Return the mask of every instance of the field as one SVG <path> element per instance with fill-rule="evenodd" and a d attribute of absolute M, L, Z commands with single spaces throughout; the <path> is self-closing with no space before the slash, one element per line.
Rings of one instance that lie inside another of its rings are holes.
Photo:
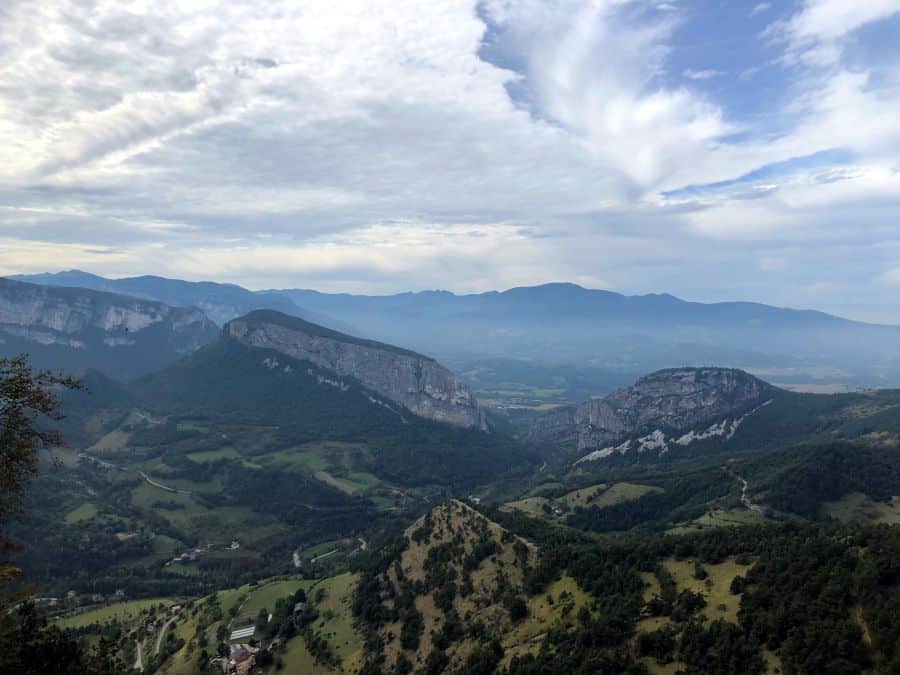
<path fill-rule="evenodd" d="M 508 502 L 500 508 L 504 511 L 518 510 L 530 516 L 537 517 L 542 517 L 547 515 L 543 510 L 543 506 L 548 505 L 552 502 L 545 497 L 526 497 L 526 498 L 514 501 Z"/>
<path fill-rule="evenodd" d="M 560 508 L 567 512 L 579 507 L 587 507 L 594 506 L 602 508 L 617 504 L 635 500 L 646 494 L 663 491 L 660 487 L 621 482 L 608 486 L 604 484 L 597 484 L 573 490 L 557 498 L 553 499 L 541 496 L 533 496 L 509 502 L 503 505 L 502 509 L 507 511 L 515 509 L 534 517 L 545 517 L 549 515 L 543 507 Z M 530 492 L 534 494 L 541 486 L 539 486 Z"/>
<path fill-rule="evenodd" d="M 63 466 L 70 469 L 76 467 L 80 460 L 78 451 L 69 447 L 56 447 L 49 450 L 42 450 L 39 454 L 39 459 L 42 464 L 47 463 L 51 463 Z"/>
<path fill-rule="evenodd" d="M 203 463 L 215 461 L 221 459 L 234 459 L 240 456 L 233 447 L 227 446 L 216 450 L 203 451 L 187 453 L 187 457 L 193 461 Z"/>
<path fill-rule="evenodd" d="M 512 658 L 517 655 L 521 656 L 530 652 L 536 652 L 543 636 L 553 626 L 559 624 L 574 624 L 579 609 L 590 602 L 590 598 L 571 577 L 564 576 L 547 587 L 545 592 L 530 598 L 528 602 L 528 616 L 516 625 L 505 636 L 503 641 L 504 653 L 503 666 L 508 665 Z"/>
<path fill-rule="evenodd" d="M 732 509 L 715 509 L 706 513 L 692 521 L 669 529 L 668 534 L 687 534 L 709 528 L 750 525 L 767 522 L 767 518 L 762 514 L 756 511 L 752 511 L 742 508 Z"/>
<path fill-rule="evenodd" d="M 315 478 L 351 495 L 362 493 L 378 486 L 380 482 L 375 476 L 369 473 L 361 472 L 350 472 L 345 476 L 336 476 L 327 471 L 321 470 L 314 473 Z"/>
<path fill-rule="evenodd" d="M 285 579 L 268 582 L 264 582 L 255 588 L 249 586 L 249 595 L 241 611 L 242 615 L 248 614 L 255 617 L 261 609 L 266 609 L 271 612 L 279 599 L 292 595 L 301 587 L 308 591 L 314 582 L 310 580 L 298 579 Z"/>
<path fill-rule="evenodd" d="M 842 522 L 865 523 L 876 524 L 880 523 L 889 524 L 900 524 L 900 498 L 894 496 L 889 503 L 872 501 L 867 495 L 860 493 L 851 493 L 836 501 L 827 503 L 822 508 L 822 516 L 834 518 Z"/>
<path fill-rule="evenodd" d="M 731 594 L 730 585 L 735 576 L 744 575 L 753 564 L 740 565 L 732 558 L 720 564 L 703 566 L 709 577 L 703 581 L 694 578 L 695 561 L 691 560 L 681 560 L 669 559 L 664 562 L 665 567 L 674 577 L 678 590 L 688 589 L 704 596 L 708 606 L 701 611 L 708 620 L 724 619 L 733 623 L 737 623 L 737 614 L 740 604 L 740 596 Z"/>
<path fill-rule="evenodd" d="M 280 464 L 305 473 L 312 473 L 322 470 L 327 470 L 337 472 L 362 468 L 370 462 L 372 456 L 365 444 L 329 441 L 323 442 L 309 443 L 253 457 L 259 464 Z"/>
<path fill-rule="evenodd" d="M 708 604 L 700 613 L 707 620 L 723 619 L 736 624 L 741 595 L 731 595 L 730 586 L 735 576 L 744 575 L 753 564 L 739 565 L 733 557 L 722 563 L 714 565 L 703 565 L 708 575 L 707 579 L 699 580 L 694 577 L 695 563 L 693 559 L 679 560 L 671 558 L 664 560 L 664 567 L 673 576 L 678 592 L 689 590 L 701 594 Z M 638 632 L 651 632 L 669 623 L 669 617 L 658 616 L 640 620 L 637 625 Z M 660 588 L 659 583 L 654 574 L 645 573 L 641 576 L 646 585 L 644 592 L 644 600 L 649 601 Z M 669 672 L 656 670 L 651 667 L 652 672 Z"/>
<path fill-rule="evenodd" d="M 595 485 L 572 491 L 563 496 L 560 501 L 566 504 L 569 508 L 593 506 L 601 508 L 638 499 L 646 494 L 663 491 L 659 487 L 620 482 L 608 487 L 604 484 Z"/>
<path fill-rule="evenodd" d="M 89 454 L 101 456 L 110 456 L 123 454 L 127 451 L 130 438 L 130 434 L 120 429 L 116 429 L 108 433 L 87 450 Z"/>
<path fill-rule="evenodd" d="M 71 525 L 86 520 L 92 519 L 98 515 L 98 509 L 92 502 L 85 502 L 65 515 L 65 523 Z"/>
<path fill-rule="evenodd" d="M 75 615 L 60 619 L 55 623 L 62 628 L 79 628 L 95 623 L 103 623 L 112 619 L 116 619 L 124 622 L 134 618 L 144 611 L 157 608 L 161 605 L 166 607 L 174 602 L 168 598 L 158 598 L 154 599 L 131 600 L 91 609 Z"/>
<path fill-rule="evenodd" d="M 342 661 L 343 669 L 332 670 L 317 665 L 306 649 L 303 638 L 298 636 L 289 641 L 284 652 L 279 654 L 284 662 L 283 672 L 320 674 L 357 672 L 362 663 L 362 637 L 353 630 L 351 603 L 357 577 L 349 574 L 322 580 L 310 580 L 295 578 L 279 578 L 216 592 L 225 615 L 224 623 L 230 627 L 246 622 L 246 617 L 255 618 L 260 609 L 273 609 L 277 600 L 291 595 L 302 586 L 312 598 L 321 589 L 321 598 L 317 605 L 320 617 L 311 628 L 327 639 L 332 650 Z M 170 633 L 175 640 L 183 639 L 186 646 L 171 656 L 160 671 L 173 675 L 192 675 L 197 672 L 199 653 L 195 641 L 197 634 L 197 616 L 188 606 L 169 627 L 163 637 L 164 643 Z M 142 611 L 150 611 L 166 620 L 171 599 L 128 601 L 90 610 L 57 622 L 61 627 L 75 628 L 116 618 L 125 622 L 137 618 Z M 143 664 L 147 664 L 154 651 L 157 636 L 151 634 L 143 644 Z M 214 639 L 216 628 L 220 625 L 217 621 L 208 627 L 206 639 Z M 229 609 L 241 607 L 233 621 L 228 619 Z"/>
<path fill-rule="evenodd" d="M 321 617 L 312 625 L 312 629 L 326 638 L 331 648 L 341 661 L 341 667 L 337 670 L 332 670 L 316 664 L 306 647 L 303 638 L 299 636 L 292 639 L 287 645 L 285 652 L 281 655 L 285 665 L 283 672 L 316 675 L 323 675 L 327 673 L 356 673 L 362 664 L 363 652 L 363 637 L 353 629 L 351 603 L 357 577 L 351 574 L 343 574 L 317 582 L 308 592 L 314 598 L 320 591 L 325 595 L 320 602 L 315 603 Z"/>
<path fill-rule="evenodd" d="M 735 576 L 744 576 L 754 562 L 742 566 L 732 557 L 722 563 L 713 565 L 707 564 L 703 566 L 709 576 L 704 580 L 695 579 L 695 561 L 691 559 L 681 560 L 670 558 L 663 562 L 664 567 L 673 576 L 678 592 L 689 590 L 701 594 L 708 604 L 700 613 L 702 617 L 710 621 L 721 619 L 737 624 L 737 614 L 740 607 L 741 596 L 731 594 L 730 585 Z M 653 675 L 670 675 L 683 670 L 683 665 L 676 662 L 664 665 L 658 664 L 653 658 L 644 658 L 643 662 Z M 638 633 L 648 633 L 668 625 L 671 620 L 663 615 L 643 619 L 636 624 Z M 646 585 L 644 592 L 645 602 L 651 599 L 654 594 L 659 592 L 659 582 L 653 574 L 645 573 L 641 575 Z M 771 672 L 778 672 L 771 667 L 778 660 L 772 653 L 766 656 Z"/>
<path fill-rule="evenodd" d="M 247 507 L 221 507 L 210 509 L 198 503 L 192 496 L 166 491 L 143 482 L 132 491 L 132 503 L 138 508 L 154 512 L 187 536 L 197 536 L 202 544 L 212 543 L 218 545 L 229 544 L 238 532 L 242 546 L 256 543 L 284 531 L 286 527 L 280 524 L 274 517 L 259 514 Z M 170 509 L 154 506 L 156 502 L 173 502 L 180 505 L 184 508 Z"/>

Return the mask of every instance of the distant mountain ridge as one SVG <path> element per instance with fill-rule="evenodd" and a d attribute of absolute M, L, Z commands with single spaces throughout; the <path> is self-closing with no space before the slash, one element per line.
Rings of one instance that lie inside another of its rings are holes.
<path fill-rule="evenodd" d="M 811 310 L 794 310 L 747 302 L 696 303 L 663 294 L 629 296 L 603 290 L 594 290 L 567 283 L 556 283 L 466 295 L 437 291 L 380 296 L 328 294 L 307 290 L 280 290 L 303 307 L 349 321 L 371 337 L 429 350 L 446 361 L 476 357 L 517 358 L 545 363 L 584 363 L 617 371 L 639 373 L 691 363 L 716 364 L 776 374 L 782 381 L 806 382 L 827 379 L 879 387 L 900 383 L 900 327 L 862 323 Z"/>
<path fill-rule="evenodd" d="M 197 308 L 174 308 L 158 302 L 81 288 L 48 287 L 0 278 L 0 354 L 9 356 L 24 352 L 29 353 L 34 364 L 38 367 L 75 371 L 93 368 L 115 377 L 128 378 L 155 370 L 209 342 L 217 333 L 215 325 Z"/>
<path fill-rule="evenodd" d="M 211 282 L 193 282 L 148 275 L 115 279 L 111 279 L 78 270 L 70 270 L 57 273 L 12 276 L 11 279 L 36 284 L 67 287 L 79 287 L 154 300 L 176 307 L 195 307 L 200 309 L 220 327 L 232 319 L 258 309 L 273 309 L 284 313 L 302 317 L 320 324 L 329 325 L 331 320 L 322 315 L 306 311 L 282 294 L 265 292 L 257 293 L 236 285 Z"/>
<path fill-rule="evenodd" d="M 789 384 L 837 384 L 846 388 L 900 386 L 900 326 L 870 324 L 837 317 L 819 311 L 790 309 L 749 302 L 698 303 L 682 300 L 669 294 L 627 295 L 562 282 L 465 295 L 442 291 L 411 292 L 382 296 L 331 294 L 302 288 L 253 292 L 230 284 L 197 283 L 151 277 L 112 280 L 76 271 L 19 278 L 41 283 L 88 286 L 152 297 L 168 303 L 201 306 L 218 325 L 257 309 L 273 309 L 345 332 L 427 353 L 462 371 L 480 360 L 501 358 L 541 364 L 577 365 L 632 375 L 690 363 L 728 366 L 764 374 L 774 382 Z"/>

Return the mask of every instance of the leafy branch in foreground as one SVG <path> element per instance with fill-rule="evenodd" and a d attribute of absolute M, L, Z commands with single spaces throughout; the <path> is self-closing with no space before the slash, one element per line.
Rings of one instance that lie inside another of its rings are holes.
<path fill-rule="evenodd" d="M 42 448 L 62 444 L 58 431 L 41 424 L 43 418 L 56 421 L 62 419 L 59 399 L 55 392 L 62 388 L 76 389 L 82 387 L 74 378 L 45 371 L 32 370 L 25 355 L 16 357 L 0 359 L 0 529 L 21 511 L 23 494 L 30 480 L 37 472 L 37 451 Z M 11 543 L 6 535 L 0 531 L 0 543 L 6 551 L 10 549 Z"/>

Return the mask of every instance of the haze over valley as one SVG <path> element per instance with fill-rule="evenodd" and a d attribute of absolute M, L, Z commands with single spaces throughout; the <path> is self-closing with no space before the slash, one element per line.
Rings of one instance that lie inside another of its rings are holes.
<path fill-rule="evenodd" d="M 894 675 L 900 672 L 900 22 L 900 0 L 753 2 L 666 0 L 249 1 L 5 0 L 0 9 L 0 675 Z"/>

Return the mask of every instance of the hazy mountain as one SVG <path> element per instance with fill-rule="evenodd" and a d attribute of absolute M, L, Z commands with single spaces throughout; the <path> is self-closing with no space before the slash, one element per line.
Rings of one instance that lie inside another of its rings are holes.
<path fill-rule="evenodd" d="M 125 378 L 153 371 L 202 346 L 215 337 L 217 328 L 200 310 L 193 308 L 174 308 L 158 302 L 80 288 L 51 287 L 0 279 L 0 352 L 4 357 L 28 352 L 33 364 L 39 367 L 75 371 L 93 368 L 111 376 Z"/>
<path fill-rule="evenodd" d="M 786 309 L 748 302 L 691 303 L 666 294 L 631 296 L 569 284 L 549 284 L 469 295 L 437 291 L 381 296 L 327 294 L 309 290 L 280 291 L 303 307 L 349 322 L 371 337 L 421 349 L 460 366 L 468 359 L 494 357 L 527 359 L 542 363 L 581 363 L 620 371 L 643 372 L 688 364 L 732 366 L 762 372 L 778 382 L 812 382 L 817 381 L 882 384 L 900 382 L 899 327 L 855 322 L 815 311 Z"/>
<path fill-rule="evenodd" d="M 489 362 L 497 384 L 516 380 L 517 363 L 589 368 L 592 375 L 578 386 L 599 394 L 609 390 L 607 382 L 659 369 L 687 365 L 713 365 L 743 368 L 781 384 L 836 384 L 848 387 L 900 384 L 900 356 L 894 348 L 900 338 L 900 327 L 855 322 L 816 311 L 787 309 L 747 302 L 700 303 L 684 301 L 668 294 L 630 296 L 561 283 L 466 295 L 432 291 L 381 296 L 334 294 L 298 289 L 253 292 L 236 285 L 183 281 L 151 276 L 109 279 L 78 271 L 17 277 L 35 283 L 92 288 L 159 300 L 171 305 L 200 307 L 219 325 L 256 309 L 272 309 L 342 331 L 432 354 L 458 371 L 480 369 Z"/>
<path fill-rule="evenodd" d="M 326 317 L 300 308 L 286 296 L 274 293 L 255 293 L 237 285 L 208 282 L 193 282 L 148 275 L 117 279 L 110 279 L 78 270 L 9 277 L 16 280 L 45 285 L 87 288 L 154 300 L 178 307 L 196 307 L 204 311 L 210 319 L 220 326 L 232 319 L 257 309 L 272 309 L 327 325 L 334 324 Z"/>
<path fill-rule="evenodd" d="M 457 381 L 451 372 L 432 359 L 404 349 L 368 340 L 363 340 L 273 311 L 260 310 L 229 323 L 224 330 L 227 336 L 249 346 L 270 349 L 330 371 L 339 377 L 350 377 L 387 400 L 376 400 L 380 405 L 401 407 L 418 416 L 459 426 L 486 428 L 486 421 L 469 389 Z M 325 382 L 337 387 L 343 385 L 325 378 Z"/>

